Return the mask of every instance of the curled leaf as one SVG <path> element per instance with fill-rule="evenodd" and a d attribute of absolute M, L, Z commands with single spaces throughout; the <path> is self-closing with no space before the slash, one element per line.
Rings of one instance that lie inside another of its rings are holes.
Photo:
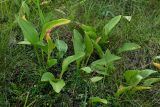
<path fill-rule="evenodd" d="M 47 32 L 52 30 L 57 27 L 60 26 L 70 23 L 71 21 L 67 19 L 57 19 L 59 20 L 54 20 L 47 23 L 43 26 L 42 32 L 40 38 L 40 40 L 44 40 L 43 39 Z"/>

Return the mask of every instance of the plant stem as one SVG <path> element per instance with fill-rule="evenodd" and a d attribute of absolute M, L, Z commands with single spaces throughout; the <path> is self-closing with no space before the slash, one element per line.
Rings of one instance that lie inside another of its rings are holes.
<path fill-rule="evenodd" d="M 90 54 L 87 58 L 85 65 L 86 67 L 87 65 L 89 60 L 91 55 Z"/>
<path fill-rule="evenodd" d="M 34 47 L 34 48 L 37 58 L 39 65 L 41 65 L 40 57 L 39 56 L 38 52 L 37 47 Z"/>

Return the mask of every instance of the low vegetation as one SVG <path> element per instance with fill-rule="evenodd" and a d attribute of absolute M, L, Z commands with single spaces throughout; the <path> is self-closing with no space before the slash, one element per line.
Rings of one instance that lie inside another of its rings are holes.
<path fill-rule="evenodd" d="M 39 0 L 14 0 L 10 2 L 6 0 L 1 1 L 0 20 L 0 24 L 2 25 L 0 39 L 0 63 L 1 73 L 0 105 L 8 107 L 12 106 L 21 107 L 40 107 L 90 107 L 104 107 L 108 106 L 119 107 L 124 107 L 128 106 L 139 107 L 144 106 L 146 107 L 159 106 L 160 91 L 159 88 L 160 76 L 159 71 L 160 67 L 159 60 L 159 41 L 158 37 L 159 33 L 158 29 L 159 27 L 159 10 L 158 6 L 159 1 L 156 0 L 150 1 L 141 0 L 143 1 L 115 1 L 108 0 L 110 1 L 85 0 L 75 1 L 71 0 L 67 1 L 63 0 L 56 1 L 46 0 L 43 1 Z M 145 13 L 153 13 L 148 9 L 153 9 L 154 13 L 147 17 L 146 17 Z M 147 23 L 151 21 L 153 23 Z"/>

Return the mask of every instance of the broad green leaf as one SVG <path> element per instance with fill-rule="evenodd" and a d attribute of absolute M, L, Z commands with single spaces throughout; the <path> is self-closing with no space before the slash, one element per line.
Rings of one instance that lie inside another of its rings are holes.
<path fill-rule="evenodd" d="M 38 32 L 36 30 L 31 23 L 25 20 L 18 16 L 16 16 L 16 19 L 19 25 L 22 30 L 24 37 L 24 38 L 32 44 L 35 45 L 39 40 Z"/>
<path fill-rule="evenodd" d="M 134 86 L 138 84 L 143 78 L 141 75 L 139 75 L 140 70 L 129 70 L 127 71 L 126 71 L 124 75 L 127 83 L 129 84 L 127 85 L 131 85 Z"/>
<path fill-rule="evenodd" d="M 46 82 L 52 80 L 56 79 L 55 78 L 53 74 L 49 72 L 46 72 L 42 75 L 41 80 L 41 81 L 45 81 Z"/>
<path fill-rule="evenodd" d="M 82 36 L 78 31 L 74 29 L 73 33 L 74 33 L 72 40 L 73 40 L 74 53 L 76 54 L 80 52 L 84 52 L 85 50 L 85 46 L 84 41 Z M 77 63 L 78 68 L 79 67 L 81 62 L 82 58 L 76 61 Z"/>
<path fill-rule="evenodd" d="M 83 57 L 84 57 L 85 53 L 84 52 L 80 52 L 80 53 L 70 56 L 65 59 L 64 60 L 62 64 L 62 70 L 60 76 L 61 78 L 63 74 L 66 70 L 67 71 L 69 64 L 70 64 L 75 61 Z"/>
<path fill-rule="evenodd" d="M 106 42 L 105 41 L 107 40 L 108 36 L 111 31 L 119 22 L 122 16 L 120 15 L 118 16 L 117 16 L 111 19 L 104 27 L 105 35 L 103 37 L 102 41 Z"/>
<path fill-rule="evenodd" d="M 97 43 L 93 40 L 92 43 L 93 41 L 93 45 L 96 50 L 98 55 L 100 56 L 98 57 L 102 58 L 104 55 L 103 51 L 99 44 Z"/>
<path fill-rule="evenodd" d="M 141 80 L 146 78 L 150 75 L 156 72 L 156 71 L 151 70 L 147 69 L 145 70 L 130 70 L 126 71 L 124 75 L 127 83 L 129 84 L 127 85 L 134 85 L 132 86 L 138 85 L 141 81 Z"/>
<path fill-rule="evenodd" d="M 61 79 L 55 82 L 51 81 L 52 80 L 49 81 L 53 88 L 56 93 L 58 93 L 62 90 L 65 85 L 65 84 L 64 80 Z"/>
<path fill-rule="evenodd" d="M 56 40 L 55 44 L 58 50 L 59 51 L 63 52 L 67 52 L 68 47 L 66 43 L 64 41 L 56 39 Z"/>
<path fill-rule="evenodd" d="M 105 59 L 103 58 L 104 59 L 100 59 L 95 61 L 91 63 L 91 69 L 96 72 L 103 75 L 108 75 L 109 73 L 108 74 L 108 69 Z"/>
<path fill-rule="evenodd" d="M 97 76 L 90 78 L 91 82 L 93 82 L 94 83 L 99 81 L 103 79 L 103 77 Z"/>
<path fill-rule="evenodd" d="M 19 44 L 26 45 L 30 45 L 32 44 L 28 41 L 21 41 L 19 42 L 17 43 Z"/>
<path fill-rule="evenodd" d="M 80 52 L 84 52 L 85 48 L 85 46 L 83 38 L 81 34 L 76 30 L 74 30 L 73 40 L 74 52 L 76 54 Z"/>
<path fill-rule="evenodd" d="M 40 40 L 44 40 L 43 39 L 48 31 L 51 30 L 52 30 L 57 27 L 64 25 L 65 25 L 71 22 L 70 20 L 66 19 L 57 19 L 59 20 L 55 20 L 48 22 L 43 26 L 42 31 L 40 38 Z"/>
<path fill-rule="evenodd" d="M 160 82 L 160 78 L 148 78 L 150 79 L 146 79 L 143 84 L 145 85 L 143 86 L 150 86 L 155 83 L 158 82 Z"/>
<path fill-rule="evenodd" d="M 57 59 L 50 59 L 47 61 L 47 65 L 49 68 L 56 64 L 57 64 Z"/>
<path fill-rule="evenodd" d="M 64 41 L 60 40 L 57 39 L 55 43 L 56 46 L 59 52 L 58 53 L 58 57 L 61 58 L 62 58 L 65 53 L 67 52 L 68 46 Z"/>
<path fill-rule="evenodd" d="M 143 78 L 143 79 L 148 77 L 150 75 L 157 72 L 157 71 L 152 70 L 148 69 L 144 69 L 146 70 L 141 70 L 141 72 L 139 72 L 139 76 L 140 74 Z"/>
<path fill-rule="evenodd" d="M 93 46 L 92 42 L 90 38 L 86 33 L 85 36 L 85 40 L 84 38 L 86 49 L 85 50 L 87 58 L 88 57 L 92 54 L 93 50 Z"/>
<path fill-rule="evenodd" d="M 106 75 L 108 75 L 114 71 L 115 69 L 113 62 L 107 63 L 105 59 L 106 58 L 101 58 L 103 59 L 100 59 L 91 63 L 91 66 L 92 70 L 93 70 L 99 74 Z"/>
<path fill-rule="evenodd" d="M 108 63 L 116 61 L 122 58 L 113 54 L 110 54 L 112 53 L 108 50 L 107 50 L 104 56 L 104 57 L 106 61 L 106 63 Z"/>
<path fill-rule="evenodd" d="M 126 44 L 122 44 L 124 45 L 118 49 L 118 53 L 122 53 L 123 52 L 135 50 L 140 48 L 142 47 L 137 44 L 133 43 L 124 43 Z"/>
<path fill-rule="evenodd" d="M 80 69 L 86 72 L 87 73 L 89 73 L 93 72 L 91 68 L 89 67 L 84 67 Z"/>
<path fill-rule="evenodd" d="M 89 100 L 90 103 L 99 103 L 108 104 L 108 101 L 106 99 L 102 99 L 98 97 L 90 97 Z"/>
<path fill-rule="evenodd" d="M 116 93 L 115 92 L 115 97 L 119 97 L 120 95 L 129 91 L 134 87 L 130 86 L 125 87 L 121 85 L 120 86 Z"/>

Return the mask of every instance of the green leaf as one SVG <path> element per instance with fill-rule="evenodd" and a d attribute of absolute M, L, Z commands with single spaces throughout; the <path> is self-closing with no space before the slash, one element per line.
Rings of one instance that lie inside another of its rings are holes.
<path fill-rule="evenodd" d="M 122 44 L 124 45 L 118 49 L 118 53 L 122 53 L 123 52 L 135 50 L 140 48 L 142 47 L 134 43 L 124 43 L 126 44 Z"/>
<path fill-rule="evenodd" d="M 20 44 L 25 45 L 29 45 L 32 44 L 28 41 L 21 41 L 17 43 Z"/>
<path fill-rule="evenodd" d="M 61 79 L 55 82 L 51 81 L 52 80 L 49 81 L 53 88 L 56 93 L 58 93 L 62 90 L 65 85 L 65 82 Z"/>
<path fill-rule="evenodd" d="M 90 103 L 99 103 L 108 104 L 108 101 L 106 99 L 102 99 L 98 97 L 90 97 L 89 100 Z"/>
<path fill-rule="evenodd" d="M 76 30 L 74 30 L 73 40 L 74 52 L 76 54 L 80 52 L 84 52 L 85 48 L 85 46 L 83 38 L 81 34 Z"/>
<path fill-rule="evenodd" d="M 84 38 L 86 48 L 85 53 L 86 51 L 86 56 L 88 57 L 92 54 L 93 50 L 93 46 L 92 42 L 90 38 L 86 33 L 85 35 L 85 40 Z"/>
<path fill-rule="evenodd" d="M 83 57 L 84 57 L 85 53 L 84 52 L 80 52 L 80 53 L 70 56 L 65 59 L 64 60 L 62 64 L 62 69 L 60 77 L 61 78 L 64 72 L 67 71 L 69 64 L 70 64 L 75 61 Z"/>
<path fill-rule="evenodd" d="M 91 32 L 96 32 L 96 29 L 93 27 L 82 24 L 80 25 L 82 29 L 86 32 L 93 31 Z"/>
<path fill-rule="evenodd" d="M 108 50 L 107 50 L 104 56 L 104 57 L 106 61 L 106 63 L 108 63 L 116 61 L 122 58 L 113 54 L 110 54 L 112 53 Z"/>
<path fill-rule="evenodd" d="M 120 86 L 116 93 L 115 92 L 115 97 L 118 97 L 124 93 L 129 92 L 133 93 L 132 94 L 136 92 L 136 91 L 140 91 L 144 90 L 151 89 L 151 87 L 137 86 L 127 86 L 125 87 L 121 85 Z"/>
<path fill-rule="evenodd" d="M 66 54 L 68 47 L 68 46 L 64 41 L 56 39 L 56 40 L 55 44 L 59 52 L 59 57 L 62 58 L 65 52 Z"/>
<path fill-rule="evenodd" d="M 23 15 L 26 13 L 29 18 L 30 11 L 30 8 L 28 6 L 25 1 L 23 1 L 21 6 L 20 13 Z"/>
<path fill-rule="evenodd" d="M 48 51 L 48 59 L 50 59 L 50 56 L 52 52 L 55 47 L 55 45 L 52 40 L 53 39 L 48 39 L 48 49 L 47 47 Z M 44 48 L 45 50 L 45 47 Z"/>
<path fill-rule="evenodd" d="M 64 41 L 56 39 L 56 42 L 55 43 L 58 50 L 63 52 L 67 52 L 68 47 L 66 43 Z"/>
<path fill-rule="evenodd" d="M 138 84 L 143 78 L 141 75 L 139 75 L 140 70 L 129 70 L 127 71 L 126 71 L 124 75 L 127 83 L 129 84 L 127 85 L 132 85 L 133 86 Z"/>
<path fill-rule="evenodd" d="M 48 69 L 49 68 L 53 66 L 53 65 L 57 64 L 57 59 L 49 59 L 47 62 Z"/>
<path fill-rule="evenodd" d="M 42 75 L 41 80 L 41 81 L 45 81 L 46 82 L 52 80 L 56 79 L 55 78 L 53 74 L 49 72 L 46 72 Z"/>
<path fill-rule="evenodd" d="M 138 85 L 141 81 L 141 80 L 146 78 L 150 75 L 156 72 L 156 71 L 151 70 L 147 69 L 145 70 L 130 70 L 126 71 L 124 75 L 127 83 L 129 84 L 127 85 L 132 85 L 133 86 Z"/>
<path fill-rule="evenodd" d="M 81 23 L 81 27 L 84 31 L 90 38 L 95 39 L 97 38 L 96 29 L 93 27 L 82 24 Z"/>
<path fill-rule="evenodd" d="M 97 76 L 90 78 L 91 82 L 93 82 L 94 83 L 99 81 L 103 79 L 103 77 Z"/>
<path fill-rule="evenodd" d="M 111 19 L 104 27 L 105 35 L 104 35 L 102 40 L 105 41 L 107 40 L 108 36 L 111 31 L 119 22 L 122 16 L 120 15 L 118 16 L 117 16 Z"/>
<path fill-rule="evenodd" d="M 129 91 L 134 87 L 130 86 L 125 87 L 121 85 L 120 86 L 116 93 L 115 92 L 115 97 L 119 97 L 120 95 Z"/>
<path fill-rule="evenodd" d="M 143 86 L 150 86 L 155 83 L 160 81 L 160 78 L 149 78 L 151 79 L 146 79 L 143 84 L 145 85 Z"/>
<path fill-rule="evenodd" d="M 52 30 L 57 27 L 64 25 L 65 25 L 71 22 L 70 20 L 66 19 L 57 19 L 59 20 L 55 20 L 48 22 L 43 26 L 41 36 L 40 35 L 40 40 L 44 40 L 43 39 L 48 31 L 48 30 Z"/>
<path fill-rule="evenodd" d="M 16 16 L 16 19 L 23 33 L 25 39 L 31 43 L 31 44 L 35 45 L 39 40 L 38 33 L 31 23 L 25 20 L 20 17 Z"/>
<path fill-rule="evenodd" d="M 89 74 L 89 73 L 93 72 L 91 68 L 89 67 L 84 67 L 80 69 L 82 70 Z"/>
<path fill-rule="evenodd" d="M 102 49 L 98 43 L 96 43 L 93 39 L 92 43 L 93 41 L 93 45 L 97 52 L 97 53 L 101 59 L 104 55 L 104 53 Z"/>
<path fill-rule="evenodd" d="M 100 74 L 104 75 L 108 75 L 109 73 L 108 74 L 108 69 L 105 59 L 103 58 L 104 59 L 100 59 L 95 61 L 91 63 L 91 66 L 92 70 Z"/>
<path fill-rule="evenodd" d="M 78 31 L 74 29 L 73 33 L 74 33 L 72 40 L 73 40 L 74 53 L 77 54 L 80 52 L 84 52 L 85 50 L 85 46 L 84 41 L 82 36 Z M 79 67 L 81 62 L 82 58 L 76 61 L 77 63 L 78 68 Z"/>
<path fill-rule="evenodd" d="M 142 79 L 146 78 L 152 74 L 158 72 L 153 70 L 147 69 L 143 70 L 142 69 L 140 73 L 139 71 L 139 75 L 140 75 L 144 78 Z"/>
<path fill-rule="evenodd" d="M 132 91 L 133 92 L 145 90 L 151 89 L 151 87 L 139 86 L 137 86 L 133 88 Z"/>

